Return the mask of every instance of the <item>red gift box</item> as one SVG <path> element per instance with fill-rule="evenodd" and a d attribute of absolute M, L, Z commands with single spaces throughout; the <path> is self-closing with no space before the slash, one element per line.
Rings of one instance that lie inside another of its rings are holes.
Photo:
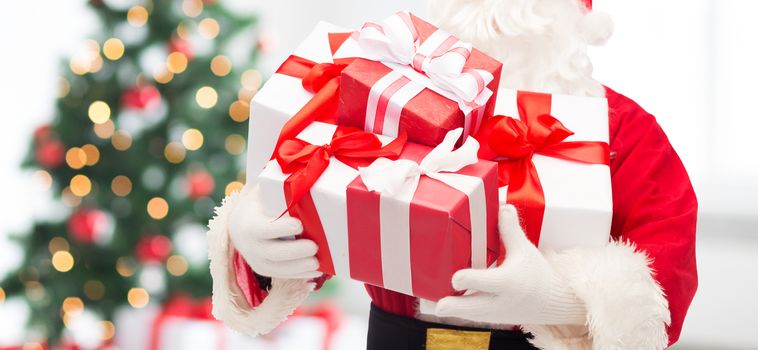
<path fill-rule="evenodd" d="M 485 119 L 492 115 L 495 99 L 490 97 L 497 91 L 502 67 L 501 63 L 464 43 L 427 22 L 409 13 L 401 12 L 379 24 L 368 23 L 351 38 L 363 51 L 363 55 L 345 68 L 340 79 L 340 95 L 337 118 L 339 124 L 357 127 L 379 134 L 395 136 L 404 131 L 411 141 L 430 146 L 438 145 L 448 132 L 457 128 L 464 128 L 464 136 L 473 135 Z M 397 43 L 387 38 L 401 35 L 381 37 L 383 33 L 391 30 L 411 32 L 415 40 Z M 383 51 L 385 55 L 393 56 L 393 52 L 407 50 L 407 59 L 401 58 L 391 60 L 371 51 Z M 439 76 L 455 76 L 452 81 L 438 80 Z M 455 92 L 470 88 L 480 90 Z M 454 67 L 447 71 L 451 62 Z"/>
<path fill-rule="evenodd" d="M 298 141 L 282 144 L 292 154 L 277 154 L 277 159 L 270 162 L 258 178 L 266 215 L 277 217 L 289 207 L 289 214 L 301 219 L 304 229 L 303 236 L 318 243 L 319 270 L 327 274 L 343 276 L 433 301 L 456 293 L 451 284 L 453 273 L 464 268 L 486 268 L 496 260 L 499 252 L 499 239 L 496 228 L 498 207 L 497 166 L 494 162 L 476 159 L 475 140 L 471 138 L 452 154 L 464 148 L 473 152 L 462 168 L 435 167 L 425 160 L 433 150 L 428 146 L 406 143 L 397 161 L 380 158 L 364 168 L 351 164 L 356 158 L 349 155 L 374 153 L 378 148 L 369 140 L 364 142 L 372 150 L 346 149 L 344 128 L 317 122 L 310 125 L 298 135 Z M 418 175 L 417 186 L 396 192 L 377 189 L 374 178 L 404 179 Z M 450 153 L 461 132 L 442 143 L 450 147 L 443 154 Z M 313 169 L 320 170 L 304 189 L 301 179 L 313 174 Z M 393 148 L 389 137 L 380 137 L 385 148 Z M 306 150 L 312 154 L 311 158 L 302 156 Z M 451 162 L 437 162 L 447 166 Z M 293 159 L 301 164 L 293 165 Z"/>

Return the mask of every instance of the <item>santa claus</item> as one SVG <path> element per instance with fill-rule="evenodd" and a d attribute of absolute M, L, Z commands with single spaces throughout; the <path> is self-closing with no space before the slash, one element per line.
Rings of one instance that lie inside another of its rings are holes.
<path fill-rule="evenodd" d="M 453 275 L 453 287 L 475 293 L 441 299 L 436 305 L 420 305 L 415 298 L 373 286 L 365 286 L 373 302 L 369 324 L 368 349 L 662 349 L 674 343 L 679 337 L 685 315 L 696 289 L 695 236 L 697 202 L 686 171 L 654 117 L 626 97 L 606 87 L 592 77 L 592 65 L 587 53 L 588 46 L 601 45 L 611 36 L 612 23 L 607 15 L 592 11 L 590 0 L 432 0 L 431 13 L 439 25 L 503 62 L 504 70 L 501 86 L 514 89 L 587 96 L 603 96 L 608 99 L 609 111 L 612 186 L 614 209 L 611 241 L 603 247 L 570 249 L 558 252 L 541 252 L 523 235 L 516 210 L 508 205 L 500 209 L 499 230 L 509 255 L 501 266 L 483 270 L 463 270 Z M 240 193 L 227 197 L 210 224 L 209 243 L 213 287 L 214 315 L 232 327 L 251 335 L 269 332 L 292 313 L 323 280 L 314 255 L 318 247 L 307 239 L 279 240 L 302 232 L 302 224 L 290 216 L 277 220 L 263 215 L 256 187 L 249 186 Z"/>

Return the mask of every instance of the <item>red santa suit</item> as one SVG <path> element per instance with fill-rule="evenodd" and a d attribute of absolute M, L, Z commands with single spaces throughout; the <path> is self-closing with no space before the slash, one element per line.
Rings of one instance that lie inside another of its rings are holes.
<path fill-rule="evenodd" d="M 565 278 L 573 281 L 572 287 L 587 308 L 588 331 L 579 333 L 592 348 L 612 348 L 623 336 L 625 344 L 673 344 L 679 337 L 685 316 L 697 286 L 695 254 L 696 197 L 684 167 L 655 118 L 630 99 L 610 89 L 606 89 L 609 111 L 611 170 L 614 210 L 611 242 L 603 248 L 577 249 L 575 253 L 568 252 L 562 263 Z M 234 205 L 236 197 L 230 195 L 211 222 L 209 236 L 211 271 L 214 276 L 214 304 L 216 316 L 234 327 L 250 333 L 266 333 L 287 317 L 316 285 L 297 280 L 269 281 L 256 275 L 235 251 L 226 232 L 229 207 Z M 390 313 L 418 318 L 418 299 L 378 287 L 367 285 L 367 290 L 375 306 Z M 572 338 L 558 326 L 534 326 L 525 328 L 534 334 L 533 344 L 547 348 L 559 348 Z"/>

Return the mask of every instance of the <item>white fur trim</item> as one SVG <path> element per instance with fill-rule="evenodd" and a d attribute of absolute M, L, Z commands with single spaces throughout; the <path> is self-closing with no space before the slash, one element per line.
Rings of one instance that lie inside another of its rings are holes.
<path fill-rule="evenodd" d="M 602 248 L 577 248 L 558 253 L 547 253 L 546 257 L 556 271 L 563 276 L 580 300 L 584 302 L 588 313 L 588 326 L 558 326 L 526 325 L 522 328 L 534 335 L 533 344 L 543 349 L 592 349 L 596 350 L 615 349 L 664 349 L 668 344 L 668 337 L 666 327 L 670 322 L 670 314 L 667 300 L 662 289 L 653 276 L 654 272 L 649 268 L 650 260 L 644 252 L 636 251 L 634 245 L 621 242 L 612 242 Z"/>
<path fill-rule="evenodd" d="M 207 234 L 210 264 L 210 272 L 213 279 L 213 315 L 231 328 L 248 335 L 266 334 L 282 322 L 303 302 L 316 285 L 306 279 L 283 279 L 273 278 L 271 288 L 268 295 L 258 307 L 251 308 L 235 281 L 235 274 L 232 260 L 234 250 L 228 232 L 228 225 L 229 215 L 241 196 L 237 193 L 233 193 L 224 199 L 221 206 L 216 208 L 216 216 L 209 221 L 209 230 Z"/>

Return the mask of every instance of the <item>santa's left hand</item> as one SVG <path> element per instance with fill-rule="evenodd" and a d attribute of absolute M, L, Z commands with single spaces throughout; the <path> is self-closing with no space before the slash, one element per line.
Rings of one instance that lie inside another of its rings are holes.
<path fill-rule="evenodd" d="M 540 251 L 528 240 L 520 226 L 517 211 L 513 206 L 507 205 L 500 208 L 498 228 L 507 252 L 505 260 L 501 266 L 485 269 L 468 269 L 459 271 L 453 276 L 452 285 L 457 290 L 468 290 L 467 295 L 447 297 L 438 302 L 435 311 L 438 317 L 456 317 L 480 322 L 521 325 L 527 324 L 540 325 L 577 325 L 586 323 L 586 312 L 584 304 L 578 299 L 563 279 L 552 267 Z"/>

